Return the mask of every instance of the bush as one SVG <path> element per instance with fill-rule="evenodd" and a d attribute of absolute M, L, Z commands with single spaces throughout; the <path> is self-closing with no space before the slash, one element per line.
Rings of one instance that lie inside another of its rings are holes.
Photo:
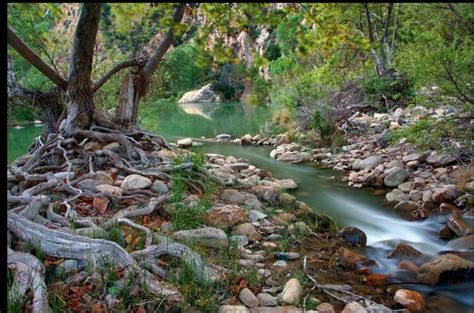
<path fill-rule="evenodd" d="M 392 103 L 401 103 L 408 100 L 414 95 L 407 77 L 403 74 L 397 75 L 394 71 L 383 76 L 379 76 L 375 74 L 370 75 L 368 78 L 362 81 L 362 86 L 363 90 L 366 95 L 366 100 L 377 108 L 382 108 L 386 106 L 384 96 L 391 106 Z"/>
<path fill-rule="evenodd" d="M 276 59 L 280 58 L 281 54 L 281 50 L 279 46 L 280 45 L 270 43 L 265 50 L 263 55 L 267 60 L 272 61 L 276 60 Z"/>

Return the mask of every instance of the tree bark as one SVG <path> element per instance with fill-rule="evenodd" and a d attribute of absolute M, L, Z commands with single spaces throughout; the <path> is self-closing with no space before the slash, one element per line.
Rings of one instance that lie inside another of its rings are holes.
<path fill-rule="evenodd" d="M 67 85 L 67 81 L 52 68 L 48 65 L 30 48 L 7 26 L 7 40 L 10 45 L 24 58 L 31 64 L 47 77 L 55 84 L 64 90 L 66 89 Z"/>
<path fill-rule="evenodd" d="M 127 128 L 135 125 L 138 112 L 138 106 L 140 101 L 146 93 L 150 84 L 152 76 L 162 58 L 171 45 L 174 39 L 173 26 L 170 26 L 159 46 L 155 49 L 153 54 L 142 68 L 139 68 L 137 72 L 132 72 L 127 75 L 122 82 L 120 93 L 117 103 L 115 121 L 120 125 Z M 178 23 L 182 20 L 184 13 L 185 3 L 179 3 L 176 8 L 173 17 L 173 23 Z"/>
<path fill-rule="evenodd" d="M 72 55 L 69 66 L 68 79 L 68 85 L 66 90 L 67 104 L 67 118 L 61 123 L 60 130 L 64 135 L 72 135 L 76 130 L 88 128 L 94 115 L 95 105 L 93 99 L 93 95 L 91 77 L 94 48 L 97 34 L 99 21 L 101 13 L 101 5 L 97 3 L 86 3 L 82 5 L 79 19 L 74 38 Z"/>

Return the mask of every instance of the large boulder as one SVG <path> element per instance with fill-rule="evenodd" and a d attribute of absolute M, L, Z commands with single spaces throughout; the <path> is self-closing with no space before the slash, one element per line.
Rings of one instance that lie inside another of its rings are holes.
<path fill-rule="evenodd" d="M 175 239 L 182 241 L 192 241 L 196 243 L 201 244 L 205 246 L 216 248 L 224 248 L 228 246 L 228 238 L 226 234 L 223 230 L 211 227 L 204 227 L 204 228 L 188 230 L 182 230 L 174 233 Z"/>
<path fill-rule="evenodd" d="M 430 284 L 434 284 L 438 283 L 441 275 L 444 274 L 448 275 L 455 272 L 460 273 L 469 274 L 469 272 L 472 277 L 474 274 L 474 262 L 469 261 L 462 258 L 456 255 L 452 254 L 446 254 L 437 256 L 420 266 L 418 272 L 417 277 L 420 282 Z M 447 279 L 450 277 L 443 277 Z"/>
<path fill-rule="evenodd" d="M 371 156 L 363 160 L 358 160 L 353 163 L 352 168 L 353 170 L 357 170 L 370 169 L 375 167 L 378 165 L 383 163 L 384 161 L 383 157 L 379 156 Z"/>
<path fill-rule="evenodd" d="M 178 103 L 205 103 L 216 102 L 220 101 L 220 98 L 212 88 L 212 83 L 210 83 L 198 89 L 190 91 L 185 93 L 178 101 Z"/>

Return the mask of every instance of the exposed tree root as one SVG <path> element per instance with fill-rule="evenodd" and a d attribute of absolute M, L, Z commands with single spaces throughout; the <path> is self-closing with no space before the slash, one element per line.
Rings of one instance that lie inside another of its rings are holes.
<path fill-rule="evenodd" d="M 9 291 L 9 299 L 10 303 L 17 301 L 25 295 L 28 289 L 33 290 L 33 298 L 31 308 L 32 312 L 37 313 L 47 313 L 52 311 L 48 303 L 47 291 L 44 281 L 44 276 L 45 270 L 43 264 L 35 257 L 29 254 L 20 252 L 16 252 L 9 248 L 7 248 L 8 262 L 8 268 L 14 272 L 14 280 L 12 288 Z"/>
<path fill-rule="evenodd" d="M 75 130 L 70 137 L 65 138 L 58 134 L 50 134 L 45 142 L 41 141 L 29 153 L 13 162 L 8 179 L 15 187 L 9 194 L 7 219 L 9 233 L 13 236 L 41 251 L 45 255 L 58 258 L 82 260 L 91 263 L 94 274 L 99 269 L 110 265 L 117 269 L 122 269 L 143 287 L 154 294 L 165 296 L 167 301 L 179 301 L 182 297 L 175 288 L 158 279 L 165 276 L 167 271 L 157 264 L 157 259 L 164 256 L 178 257 L 189 267 L 193 269 L 197 280 L 211 282 L 219 279 L 218 271 L 212 268 L 202 260 L 201 256 L 186 246 L 178 243 L 163 245 L 152 245 L 153 234 L 151 229 L 132 220 L 134 218 L 150 215 L 169 199 L 169 194 L 160 195 L 150 190 L 127 192 L 117 195 L 106 192 L 96 193 L 81 182 L 98 177 L 98 172 L 111 164 L 125 174 L 137 174 L 151 178 L 170 180 L 173 172 L 184 171 L 186 183 L 202 193 L 206 187 L 195 177 L 202 177 L 222 185 L 222 180 L 205 169 L 195 167 L 191 161 L 176 165 L 166 158 L 153 155 L 150 151 L 164 149 L 174 150 L 163 137 L 137 130 L 129 131 L 111 128 L 107 125 L 98 123 L 89 130 Z M 118 224 L 123 224 L 145 233 L 145 249 L 129 253 L 113 241 L 93 238 L 107 238 L 111 227 Z M 38 272 L 40 280 L 30 282 L 22 281 L 22 295 L 30 287 L 43 283 L 44 268 L 40 261 L 31 256 L 9 250 L 9 262 L 22 270 L 15 276 L 23 276 Z M 89 215 L 84 204 L 98 196 L 107 198 L 123 206 L 112 217 Z M 123 150 L 102 150 L 98 153 L 91 153 L 83 150 L 86 141 L 94 140 L 104 143 L 118 142 Z M 35 291 L 37 312 L 48 312 L 49 307 L 41 308 L 47 304 L 46 290 L 44 286 Z M 81 271 L 76 278 L 82 281 L 88 274 Z M 98 163 L 98 157 L 106 158 L 106 162 Z"/>

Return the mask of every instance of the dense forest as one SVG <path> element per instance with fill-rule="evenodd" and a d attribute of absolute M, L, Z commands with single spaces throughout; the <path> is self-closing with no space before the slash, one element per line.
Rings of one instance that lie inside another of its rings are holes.
<path fill-rule="evenodd" d="M 7 111 L 9 136 L 35 122 L 35 138 L 8 167 L 7 187 L 8 215 L 8 312 L 403 312 L 466 312 L 474 309 L 474 181 L 473 156 L 474 70 L 474 5 L 467 3 L 7 3 Z M 9 152 L 20 142 L 9 141 Z"/>

